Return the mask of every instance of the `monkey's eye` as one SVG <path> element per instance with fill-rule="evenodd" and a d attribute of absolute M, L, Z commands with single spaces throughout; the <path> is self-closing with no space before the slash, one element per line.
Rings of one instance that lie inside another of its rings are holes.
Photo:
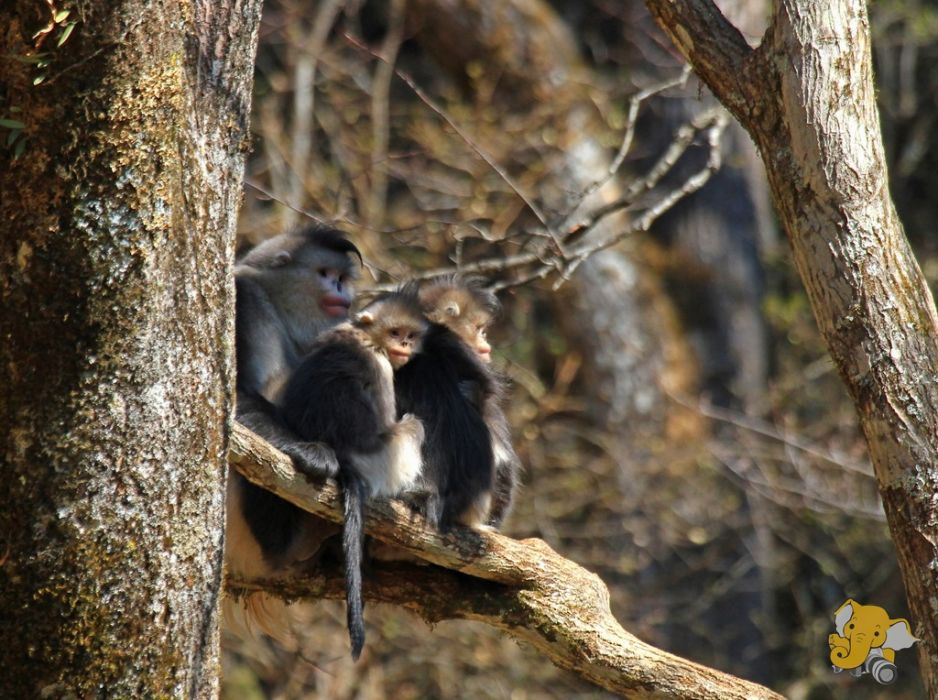
<path fill-rule="evenodd" d="M 322 276 L 323 278 L 328 276 L 328 269 L 324 268 L 318 268 L 317 272 L 321 278 Z"/>
<path fill-rule="evenodd" d="M 397 328 L 393 328 L 389 330 L 389 335 L 396 340 L 401 338 L 401 330 Z"/>

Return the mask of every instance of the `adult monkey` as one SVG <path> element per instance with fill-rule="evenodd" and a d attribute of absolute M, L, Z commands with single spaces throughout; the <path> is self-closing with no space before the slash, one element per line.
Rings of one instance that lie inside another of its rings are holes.
<path fill-rule="evenodd" d="M 323 331 L 347 319 L 358 269 L 352 256 L 362 257 L 355 245 L 336 229 L 316 225 L 270 238 L 249 251 L 235 265 L 236 302 L 237 420 L 291 457 L 298 469 L 314 477 L 336 476 L 338 465 L 334 452 L 324 444 L 302 440 L 283 423 L 274 405 L 281 388 Z M 324 540 L 338 532 L 338 527 L 316 518 L 266 490 L 252 484 L 236 472 L 229 473 L 225 556 L 230 572 L 250 578 L 266 576 L 315 555 Z M 281 600 L 261 594 L 246 596 L 240 611 L 229 598 L 226 602 L 226 618 L 235 627 L 250 627 L 252 622 L 279 641 L 290 642 L 289 619 Z"/>
<path fill-rule="evenodd" d="M 299 468 L 312 475 L 333 476 L 336 470 L 335 457 L 320 444 L 304 442 L 286 428 L 277 415 L 272 403 L 288 377 L 310 349 L 320 333 L 346 319 L 354 296 L 354 283 L 358 272 L 350 255 L 362 258 L 356 246 L 337 230 L 318 226 L 276 236 L 251 249 L 235 266 L 236 302 L 237 414 L 239 421 L 291 457 Z"/>

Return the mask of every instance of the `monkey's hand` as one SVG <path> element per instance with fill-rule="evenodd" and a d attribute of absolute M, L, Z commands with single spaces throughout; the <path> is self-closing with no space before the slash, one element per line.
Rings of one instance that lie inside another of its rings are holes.
<path fill-rule="evenodd" d="M 425 429 L 422 421 L 414 415 L 409 413 L 402 416 L 397 425 L 397 431 L 398 435 L 407 435 L 416 442 L 422 444 L 425 437 Z"/>
<path fill-rule="evenodd" d="M 393 425 L 390 432 L 390 439 L 387 445 L 387 464 L 386 495 L 394 496 L 410 490 L 417 484 L 423 467 L 422 458 L 422 446 L 424 435 L 424 427 L 422 422 L 411 414 L 406 414 Z"/>
<path fill-rule="evenodd" d="M 335 452 L 327 445 L 320 442 L 304 442 L 298 441 L 283 446 L 279 449 L 290 457 L 298 470 L 308 475 L 318 477 L 336 477 L 339 467 Z"/>

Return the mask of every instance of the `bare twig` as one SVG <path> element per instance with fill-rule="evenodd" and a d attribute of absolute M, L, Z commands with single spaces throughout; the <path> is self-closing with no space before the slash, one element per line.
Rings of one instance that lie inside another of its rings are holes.
<path fill-rule="evenodd" d="M 536 202 L 524 192 L 520 186 L 494 158 L 470 137 L 468 133 L 407 74 L 395 68 L 394 72 L 428 108 L 440 117 L 512 190 L 524 203 L 535 216 L 551 238 L 560 256 L 564 255 L 563 246 L 559 236 L 553 229 L 549 222 L 547 217 Z M 357 48 L 366 52 L 377 59 L 386 62 L 386 58 L 374 52 L 357 38 L 346 33 L 346 40 Z"/>
<path fill-rule="evenodd" d="M 422 271 L 412 276 L 416 279 L 425 279 L 457 270 L 469 274 L 495 275 L 518 270 L 518 275 L 492 283 L 492 288 L 498 290 L 519 286 L 557 274 L 555 288 L 562 286 L 591 255 L 614 245 L 633 234 L 647 231 L 654 221 L 685 197 L 701 188 L 721 165 L 719 138 L 728 121 L 723 109 L 715 108 L 702 113 L 678 129 L 673 140 L 645 175 L 631 182 L 621 197 L 592 211 L 581 221 L 560 235 L 546 227 L 548 235 L 535 231 L 522 231 L 512 238 L 520 239 L 527 238 L 528 249 L 518 253 L 487 258 L 468 263 L 456 259 L 455 265 Z M 705 134 L 709 157 L 701 168 L 686 178 L 682 184 L 663 194 L 639 216 L 601 237 L 584 242 L 585 237 L 608 217 L 631 207 L 642 197 L 655 189 L 701 134 Z M 395 71 L 430 108 L 438 114 L 497 171 L 534 212 L 538 214 L 537 205 L 529 200 L 495 161 L 488 158 L 410 78 L 399 71 Z M 683 74 L 678 78 L 650 87 L 632 98 L 636 106 L 649 96 L 680 83 L 686 78 Z M 291 209 L 315 220 L 319 217 L 288 202 L 277 200 Z M 251 179 L 247 184 L 270 198 L 277 198 Z M 375 291 L 393 288 L 394 282 L 375 286 Z M 354 226 L 364 226 L 347 218 L 336 219 Z M 623 142 L 626 151 L 632 137 L 627 135 Z M 608 172 L 614 174 L 618 167 L 614 162 Z M 590 185 L 601 186 L 602 179 Z"/>
<path fill-rule="evenodd" d="M 315 130 L 313 126 L 315 107 L 315 90 L 319 59 L 325 48 L 326 42 L 338 15 L 344 6 L 344 0 L 327 0 L 320 4 L 313 21 L 312 31 L 307 36 L 306 25 L 295 20 L 289 25 L 291 45 L 297 56 L 293 74 L 293 117 L 291 126 L 292 144 L 290 163 L 291 177 L 290 200 L 298 203 L 305 189 L 305 177 L 311 173 L 315 178 L 316 160 L 310 156 L 315 152 Z"/>
<path fill-rule="evenodd" d="M 709 156 L 704 166 L 685 180 L 682 186 L 669 192 L 647 209 L 645 213 L 622 231 L 611 233 L 594 242 L 580 246 L 572 255 L 576 257 L 588 256 L 614 245 L 627 235 L 640 231 L 647 231 L 655 220 L 686 196 L 700 189 L 721 165 L 719 138 L 728 121 L 726 113 L 722 110 L 707 112 L 694 119 L 691 125 L 683 127 L 679 132 L 678 142 L 691 141 L 695 130 L 705 130 L 709 148 Z M 630 193 L 633 198 L 642 192 L 652 188 L 674 164 L 680 156 L 673 153 L 687 148 L 677 143 L 669 149 L 647 176 L 628 189 L 625 197 L 617 203 L 601 209 L 592 219 L 598 220 L 617 210 L 613 205 L 618 204 L 620 209 L 631 205 Z"/>
<path fill-rule="evenodd" d="M 693 142 L 698 133 L 707 130 L 710 149 L 710 158 L 701 172 L 713 173 L 720 165 L 720 158 L 718 138 L 727 123 L 725 112 L 719 108 L 714 108 L 697 115 L 691 122 L 683 125 L 678 129 L 672 142 L 646 174 L 630 183 L 623 195 L 616 200 L 595 210 L 583 221 L 570 229 L 566 235 L 566 240 L 571 242 L 580 239 L 600 221 L 613 213 L 623 210 L 634 204 L 638 197 L 652 190 L 673 167 Z M 678 200 L 687 194 L 682 189 L 676 191 Z M 658 213 L 654 214 L 654 219 L 676 202 L 672 202 Z M 692 191 L 702 187 L 709 175 Z M 648 211 L 655 211 L 654 207 Z"/>
<path fill-rule="evenodd" d="M 735 412 L 724 409 L 703 401 L 695 402 L 688 398 L 666 392 L 671 399 L 683 407 L 696 411 L 708 418 L 720 421 L 785 444 L 818 459 L 849 471 L 868 477 L 873 477 L 872 464 L 858 464 L 844 460 L 821 448 L 786 432 L 781 431 L 763 421 Z"/>
<path fill-rule="evenodd" d="M 802 481 L 759 478 L 738 466 L 738 460 L 723 450 L 711 447 L 711 452 L 717 461 L 737 478 L 743 485 L 776 504 L 794 511 L 799 511 L 806 508 L 821 513 L 849 513 L 858 517 L 884 522 L 885 516 L 880 504 L 869 505 L 846 502 L 841 495 L 836 500 L 816 491 L 810 490 Z"/>
<path fill-rule="evenodd" d="M 301 208 L 283 199 L 278 197 L 266 189 L 255 180 L 246 177 L 244 181 L 245 186 L 252 188 L 267 198 L 280 204 L 318 223 L 326 223 L 326 220 L 310 211 Z"/>
<path fill-rule="evenodd" d="M 382 59 L 375 70 L 374 87 L 372 98 L 372 133 L 373 141 L 372 158 L 378 163 L 372 170 L 372 176 L 369 200 L 365 209 L 367 221 L 374 226 L 379 225 L 384 217 L 385 204 L 387 193 L 387 172 L 384 167 L 383 162 L 387 156 L 390 137 L 389 110 L 389 98 L 391 79 L 394 73 L 394 66 L 404 33 L 404 15 L 406 0 L 392 0 L 389 11 L 389 28 L 381 50 Z"/>
<path fill-rule="evenodd" d="M 640 106 L 644 101 L 671 88 L 685 85 L 691 73 L 690 66 L 685 64 L 681 72 L 677 77 L 656 83 L 640 91 L 629 98 L 625 129 L 618 152 L 603 177 L 595 181 L 582 191 L 574 196 L 571 208 L 563 218 L 567 220 L 572 217 L 584 200 L 608 183 L 618 172 L 630 149 L 634 137 L 638 114 Z"/>
<path fill-rule="evenodd" d="M 678 160 L 700 130 L 704 130 L 707 136 L 709 154 L 706 162 L 699 170 L 688 177 L 681 186 L 665 194 L 642 214 L 627 225 L 597 239 L 569 249 L 566 260 L 553 260 L 540 266 L 522 278 L 523 282 L 544 277 L 554 269 L 559 269 L 560 276 L 553 289 L 559 288 L 582 263 L 593 254 L 611 247 L 631 235 L 648 230 L 653 222 L 686 196 L 699 190 L 720 167 L 721 161 L 719 138 L 727 123 L 726 113 L 721 110 L 711 110 L 695 118 L 692 123 L 682 127 L 676 140 L 646 176 L 632 185 L 625 196 L 614 202 L 597 210 L 583 223 L 570 230 L 565 237 L 567 242 L 580 239 L 606 217 L 631 205 L 638 194 L 653 188 Z M 495 290 L 517 285 L 512 282 L 494 284 Z"/>

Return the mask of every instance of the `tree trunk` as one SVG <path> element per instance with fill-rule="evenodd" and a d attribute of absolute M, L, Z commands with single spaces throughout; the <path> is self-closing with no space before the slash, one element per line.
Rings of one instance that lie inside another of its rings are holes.
<path fill-rule="evenodd" d="M 855 403 L 872 458 L 904 580 L 917 638 L 923 678 L 929 697 L 938 698 L 938 580 L 934 569 L 938 556 L 938 318 L 933 299 L 910 248 L 890 198 L 872 78 L 869 26 L 865 4 L 860 0 L 786 0 L 777 4 L 774 20 L 758 49 L 752 50 L 712 3 L 693 0 L 647 0 L 648 8 L 713 91 L 752 135 L 766 164 L 774 200 L 823 336 Z"/>
<path fill-rule="evenodd" d="M 24 58 L 0 62 L 7 147 L 0 152 L 0 214 L 5 234 L 0 240 L 0 433 L 3 465 L 0 474 L 0 687 L 6 697 L 216 697 L 218 690 L 218 604 L 222 580 L 223 484 L 233 398 L 231 262 L 248 124 L 251 78 L 261 2 L 221 0 L 85 3 L 63 18 L 51 4 L 17 0 L 1 14 L 0 54 Z M 42 51 L 49 65 L 35 63 Z"/>

